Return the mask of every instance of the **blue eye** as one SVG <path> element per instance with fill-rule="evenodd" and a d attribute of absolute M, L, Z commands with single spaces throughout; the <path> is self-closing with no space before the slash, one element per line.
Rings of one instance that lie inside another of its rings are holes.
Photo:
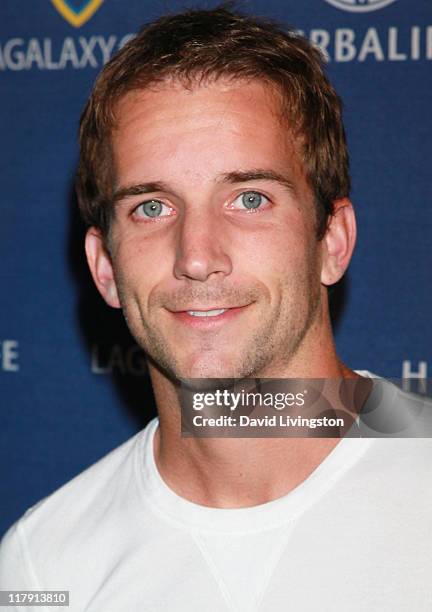
<path fill-rule="evenodd" d="M 236 198 L 232 204 L 232 208 L 238 209 L 255 210 L 268 202 L 268 198 L 260 193 L 253 191 L 248 191 L 241 194 Z"/>
<path fill-rule="evenodd" d="M 142 203 L 135 209 L 134 214 L 141 217 L 147 217 L 152 218 L 164 216 L 168 216 L 172 210 L 160 201 L 152 199 Z"/>

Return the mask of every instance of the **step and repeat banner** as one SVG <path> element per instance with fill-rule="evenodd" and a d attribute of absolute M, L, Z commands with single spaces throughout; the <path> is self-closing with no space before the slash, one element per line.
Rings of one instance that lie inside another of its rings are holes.
<path fill-rule="evenodd" d="M 92 285 L 83 254 L 84 229 L 77 213 L 73 184 L 77 158 L 77 129 L 80 113 L 98 72 L 106 61 L 147 21 L 185 6 L 184 2 L 130 0 L 3 0 L 0 9 L 0 114 L 1 127 L 0 254 L 0 466 L 1 475 L 0 534 L 28 508 L 136 432 L 156 413 L 144 357 L 126 329 L 120 312 L 107 308 Z M 348 275 L 331 293 L 336 339 L 340 356 L 349 366 L 389 377 L 405 378 L 411 391 L 418 391 L 419 380 L 432 376 L 431 273 L 432 200 L 431 195 L 432 87 L 432 2 L 425 0 L 258 0 L 240 3 L 241 10 L 274 18 L 298 29 L 320 47 L 327 58 L 329 74 L 344 102 L 353 181 L 352 197 L 358 217 L 358 244 Z"/>

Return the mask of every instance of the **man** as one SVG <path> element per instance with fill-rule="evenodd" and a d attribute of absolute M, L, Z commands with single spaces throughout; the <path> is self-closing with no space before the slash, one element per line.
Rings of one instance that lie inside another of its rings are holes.
<path fill-rule="evenodd" d="M 320 57 L 307 41 L 270 23 L 218 8 L 163 18 L 143 29 L 102 71 L 82 118 L 78 192 L 82 213 L 89 226 L 85 246 L 92 277 L 109 306 L 122 309 L 136 341 L 146 350 L 159 416 L 146 429 L 32 509 L 9 531 L 2 545 L 0 575 L 1 589 L 68 589 L 73 611 L 251 610 L 431 610 L 432 592 L 427 580 L 432 573 L 430 504 L 431 448 L 430 441 L 326 437 L 181 437 L 181 381 L 194 386 L 197 379 L 333 379 L 364 380 L 338 360 L 330 325 L 327 288 L 341 278 L 348 265 L 357 234 L 349 190 L 348 161 L 339 99 L 323 73 Z M 383 404 L 394 403 L 395 388 L 385 382 Z M 415 409 L 415 403 L 405 396 L 403 410 Z"/>

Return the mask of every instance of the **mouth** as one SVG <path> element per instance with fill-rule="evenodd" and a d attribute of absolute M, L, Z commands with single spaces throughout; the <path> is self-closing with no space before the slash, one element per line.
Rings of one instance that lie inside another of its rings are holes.
<path fill-rule="evenodd" d="M 183 324 L 199 329 L 207 329 L 216 327 L 233 319 L 246 310 L 250 304 L 247 304 L 242 306 L 228 307 L 217 307 L 207 308 L 199 307 L 188 308 L 183 310 L 172 312 L 174 319 Z"/>
<path fill-rule="evenodd" d="M 220 309 L 198 310 L 187 310 L 186 313 L 191 316 L 198 317 L 213 317 L 218 316 L 222 314 L 228 310 L 227 308 L 218 308 Z"/>

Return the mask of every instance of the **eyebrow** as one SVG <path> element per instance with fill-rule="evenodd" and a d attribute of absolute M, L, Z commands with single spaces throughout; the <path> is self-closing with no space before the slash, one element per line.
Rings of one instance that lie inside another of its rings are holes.
<path fill-rule="evenodd" d="M 169 186 L 165 183 L 159 181 L 155 182 L 151 182 L 141 183 L 129 186 L 119 188 L 114 191 L 113 198 L 113 204 L 125 198 L 135 196 L 142 195 L 147 193 L 160 192 L 169 192 L 170 190 Z"/>
<path fill-rule="evenodd" d="M 275 182 L 280 184 L 292 192 L 295 192 L 294 183 L 282 174 L 272 170 L 266 169 L 253 169 L 242 171 L 234 171 L 218 175 L 217 182 L 227 184 L 233 184 L 252 181 L 265 180 Z M 136 196 L 156 192 L 171 192 L 171 188 L 168 184 L 161 181 L 151 181 L 118 188 L 114 193 L 113 198 L 113 204 L 128 197 Z"/>
<path fill-rule="evenodd" d="M 266 169 L 251 169 L 253 170 L 239 171 L 234 171 L 221 175 L 221 182 L 232 184 L 242 182 L 265 180 L 279 183 L 291 191 L 295 191 L 294 183 L 287 177 L 282 174 L 272 170 Z"/>

